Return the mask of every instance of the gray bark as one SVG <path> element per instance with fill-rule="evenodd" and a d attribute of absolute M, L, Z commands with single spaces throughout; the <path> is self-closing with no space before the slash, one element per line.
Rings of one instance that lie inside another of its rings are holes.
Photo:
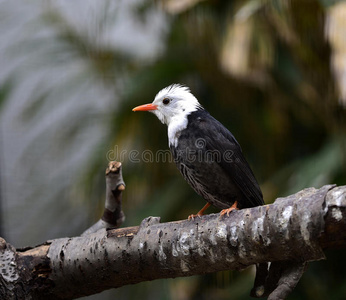
<path fill-rule="evenodd" d="M 55 239 L 33 248 L 17 250 L 3 240 L 0 241 L 0 262 L 2 266 L 0 280 L 0 299 L 71 299 L 96 293 L 108 289 L 150 280 L 195 275 L 233 269 L 242 269 L 254 264 L 271 262 L 269 273 L 265 270 L 260 270 L 251 295 L 258 297 L 267 295 L 269 299 L 285 299 L 296 285 L 305 270 L 307 262 L 324 259 L 323 248 L 346 247 L 346 186 L 336 187 L 329 185 L 318 189 L 310 188 L 285 198 L 278 198 L 274 204 L 231 212 L 229 217 L 212 214 L 190 221 L 186 220 L 167 223 L 160 223 L 159 217 L 150 217 L 143 220 L 140 226 L 119 229 L 95 228 L 78 237 Z M 124 217 L 121 211 L 114 209 L 120 221 Z M 119 201 L 119 194 L 111 192 Z M 114 183 L 117 179 L 109 180 Z"/>
<path fill-rule="evenodd" d="M 100 220 L 84 232 L 81 234 L 84 236 L 97 231 L 102 228 L 112 229 L 113 228 L 118 228 L 125 220 L 125 216 L 122 210 L 122 193 L 125 189 L 125 184 L 122 175 L 121 163 L 113 161 L 109 163 L 105 173 L 106 175 L 106 194 L 105 207 L 103 215 Z"/>

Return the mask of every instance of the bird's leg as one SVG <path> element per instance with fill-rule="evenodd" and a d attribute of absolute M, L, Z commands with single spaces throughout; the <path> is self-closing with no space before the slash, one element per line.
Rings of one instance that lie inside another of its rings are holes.
<path fill-rule="evenodd" d="M 196 215 L 192 214 L 188 216 L 188 220 L 189 220 L 193 219 L 192 220 L 196 217 L 198 217 L 202 216 L 204 212 L 210 205 L 210 203 L 207 203 Z"/>
<path fill-rule="evenodd" d="M 227 209 L 223 209 L 220 213 L 220 217 L 221 217 L 226 214 L 227 214 L 228 217 L 229 215 L 229 213 L 234 210 L 238 210 L 237 204 L 238 205 L 237 201 L 235 201 L 231 207 Z"/>

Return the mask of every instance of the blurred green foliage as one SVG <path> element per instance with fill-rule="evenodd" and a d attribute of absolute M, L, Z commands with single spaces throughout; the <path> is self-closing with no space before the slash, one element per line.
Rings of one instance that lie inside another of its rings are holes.
<path fill-rule="evenodd" d="M 186 218 L 189 214 L 197 212 L 204 204 L 181 177 L 171 161 L 144 162 L 140 155 L 146 150 L 156 151 L 168 149 L 166 127 L 150 114 L 133 113 L 131 109 L 140 104 L 151 102 L 159 90 L 172 83 L 182 83 L 188 85 L 204 107 L 236 136 L 262 187 L 266 203 L 271 203 L 276 197 L 288 195 L 307 187 L 335 183 L 341 185 L 346 183 L 345 150 L 345 102 L 337 87 L 340 79 L 333 70 L 333 45 L 327 38 L 326 29 L 329 10 L 335 1 L 255 1 L 186 1 L 177 9 L 172 1 L 154 3 L 138 1 L 131 4 L 132 16 L 144 24 L 150 21 L 150 12 L 157 10 L 164 16 L 166 29 L 161 39 L 162 49 L 149 58 L 142 59 L 118 47 L 96 42 L 107 26 L 107 20 L 118 17 L 119 10 L 106 1 L 100 14 L 91 15 L 86 27 L 70 23 L 50 1 L 39 17 L 48 28 L 49 54 L 41 63 L 56 67 L 68 57 L 83 64 L 81 70 L 63 82 L 59 81 L 47 88 L 38 86 L 21 117 L 24 123 L 39 117 L 44 108 L 54 109 L 60 105 L 51 94 L 60 93 L 62 101 L 68 101 L 68 95 L 77 94 L 95 81 L 102 87 L 94 95 L 96 101 L 105 97 L 101 93 L 103 88 L 114 95 L 114 101 L 101 114 L 76 106 L 68 126 L 61 120 L 61 129 L 55 134 L 56 152 L 67 151 L 83 128 L 90 126 L 90 120 L 103 123 L 106 129 L 88 153 L 76 178 L 53 193 L 52 202 L 59 198 L 74 202 L 82 201 L 90 216 L 90 224 L 99 218 L 103 208 L 104 186 L 104 171 L 108 159 L 118 160 L 122 152 L 123 173 L 127 188 L 123 196 L 123 209 L 126 215 L 126 226 L 138 225 L 148 215 L 161 216 L 163 222 Z M 221 272 L 216 274 L 143 283 L 94 296 L 94 299 L 136 299 L 248 299 L 253 279 L 253 269 L 240 272 Z M 341 252 L 328 252 L 328 261 L 313 264 L 289 299 L 341 299 L 345 297 L 346 260 Z M 16 81 L 1 85 L 0 102 L 16 89 Z M 128 155 L 133 149 L 139 152 L 139 162 L 132 161 Z M 338 37 L 342 39 L 345 28 L 339 28 Z M 70 231 L 78 235 L 80 224 Z M 36 42 L 28 40 L 25 50 Z M 36 161 L 26 161 L 29 169 Z M 17 49 L 19 55 L 25 55 L 23 49 Z"/>

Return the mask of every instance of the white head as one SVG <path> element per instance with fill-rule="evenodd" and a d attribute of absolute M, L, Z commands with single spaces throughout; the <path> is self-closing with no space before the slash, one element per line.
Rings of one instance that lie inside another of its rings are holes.
<path fill-rule="evenodd" d="M 186 128 L 187 124 L 187 117 L 190 113 L 202 108 L 202 107 L 194 95 L 190 91 L 188 87 L 178 84 L 173 84 L 161 90 L 156 96 L 154 100 L 151 104 L 142 105 L 133 109 L 133 111 L 149 111 L 153 113 L 158 117 L 160 121 L 168 126 L 169 143 L 177 145 L 178 136 L 180 131 Z"/>

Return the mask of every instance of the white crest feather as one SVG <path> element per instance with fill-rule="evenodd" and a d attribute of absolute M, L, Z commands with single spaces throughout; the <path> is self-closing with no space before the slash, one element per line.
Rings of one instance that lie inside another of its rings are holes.
<path fill-rule="evenodd" d="M 183 85 L 179 84 L 173 84 L 158 92 L 153 103 L 153 104 L 157 105 L 157 110 L 152 111 L 160 120 L 160 121 L 168 126 L 168 131 L 169 145 L 177 146 L 180 133 L 183 130 L 187 127 L 188 121 L 187 116 L 193 112 L 203 108 L 200 104 L 196 98 L 191 92 L 189 88 Z M 162 103 L 165 98 L 170 99 L 170 103 L 166 105 Z"/>

